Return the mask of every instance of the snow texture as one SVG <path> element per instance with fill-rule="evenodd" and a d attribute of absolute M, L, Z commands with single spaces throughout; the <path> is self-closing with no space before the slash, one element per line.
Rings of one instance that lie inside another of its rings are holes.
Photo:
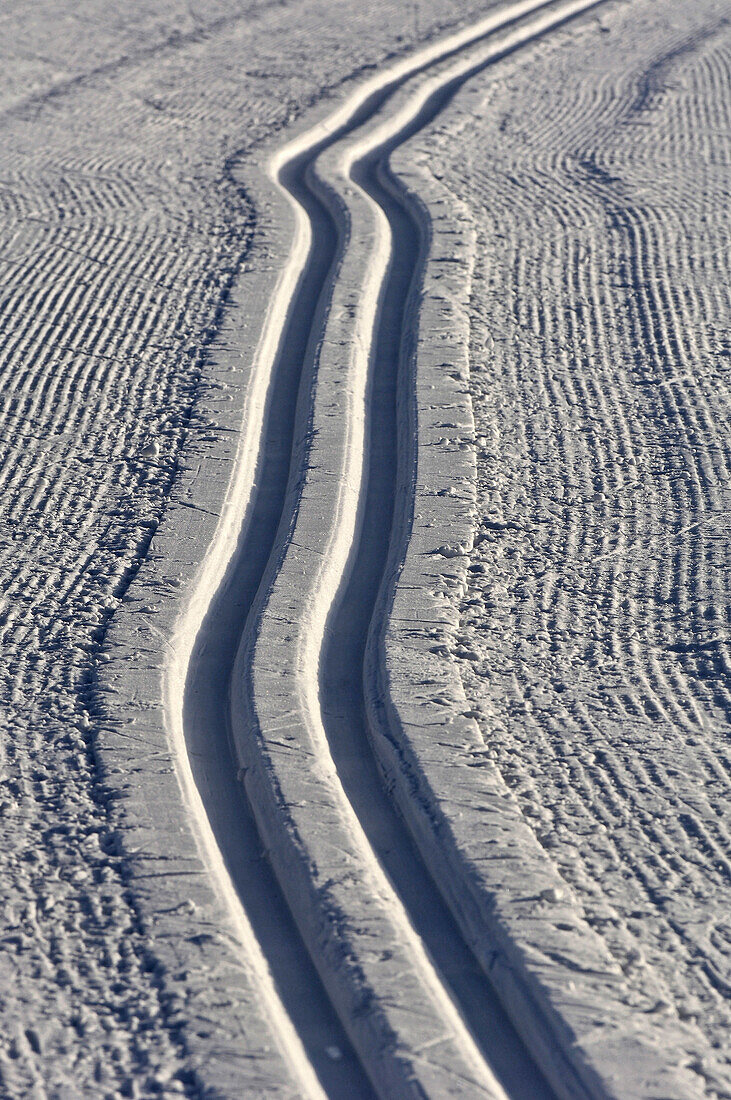
<path fill-rule="evenodd" d="M 631 1028 L 617 1048 L 617 1095 L 729 1095 L 729 1034 L 728 505 L 728 392 L 725 363 L 728 316 L 728 21 L 722 4 L 692 5 L 632 3 L 517 56 L 510 69 L 471 82 L 410 154 L 455 209 L 466 210 L 475 239 L 469 357 L 477 472 L 477 516 L 457 619 L 435 641 L 458 662 L 471 714 L 481 731 L 473 761 L 500 772 L 561 887 L 532 888 L 533 902 L 513 927 L 513 943 L 532 949 L 529 970 L 571 965 L 576 971 L 564 985 L 564 1022 L 598 961 L 619 979 L 614 993 L 594 1008 L 592 1044 L 600 1052 L 623 1017 Z M 668 1067 L 685 1065 L 696 1078 L 670 1092 L 643 1078 L 649 1064 L 644 1051 L 630 1070 L 633 1044 L 653 1043 Z M 587 926 L 600 937 L 603 949 L 580 966 L 544 932 L 551 920 L 559 927 Z M 477 787 L 456 772 L 443 788 L 462 807 Z M 491 838 L 488 827 L 471 833 L 469 854 L 483 859 Z M 510 883 L 505 882 L 497 904 L 510 904 Z"/>
<path fill-rule="evenodd" d="M 0 1095 L 11 1097 L 458 1096 L 683 1100 L 731 1096 L 728 615 L 729 32 L 721 0 L 525 0 L 510 4 L 472 0 L 147 3 L 53 2 L 0 12 L 1 333 L 3 728 L 1 755 Z"/>
<path fill-rule="evenodd" d="M 261 271 L 274 261 L 253 229 L 260 222 L 231 166 L 344 79 L 458 20 L 467 18 L 480 4 L 422 5 L 418 28 L 410 11 L 385 3 L 358 8 L 324 3 L 184 5 L 82 3 L 4 6 L 2 19 L 3 403 L 3 779 L 0 863 L 4 890 L 0 1078 L 8 1096 L 162 1094 L 219 1088 L 275 1086 L 270 1036 L 257 1040 L 257 1012 L 239 1017 L 232 975 L 242 967 L 205 908 L 214 901 L 187 824 L 160 715 L 159 671 L 179 601 L 210 539 L 229 472 L 231 433 L 215 429 L 226 395 L 214 389 L 221 375 L 242 386 L 240 354 L 215 339 L 234 277 L 255 253 Z M 190 506 L 190 482 L 205 459 L 208 473 L 206 513 Z M 178 505 L 175 535 L 155 537 L 174 487 Z M 143 560 L 149 567 L 117 613 Z M 158 458 L 141 454 L 154 440 Z M 112 621 L 120 644 L 107 637 Z"/>

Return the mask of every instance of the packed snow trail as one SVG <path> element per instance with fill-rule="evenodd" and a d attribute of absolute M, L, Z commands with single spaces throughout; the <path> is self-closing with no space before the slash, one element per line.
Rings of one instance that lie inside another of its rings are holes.
<path fill-rule="evenodd" d="M 376 454 L 396 415 L 394 378 L 385 421 L 367 411 L 374 392 L 372 347 L 387 275 L 402 301 L 390 323 L 402 324 L 410 283 L 391 266 L 391 222 L 409 258 L 417 262 L 424 231 L 377 176 L 377 162 L 434 115 L 460 83 L 492 61 L 596 5 L 596 1 L 566 4 L 521 3 L 367 83 L 339 112 L 274 158 L 272 175 L 291 197 L 296 219 L 295 243 L 267 318 L 254 374 L 237 468 L 215 542 L 204 564 L 196 597 L 180 626 L 169 685 L 171 723 L 181 754 L 181 772 L 209 859 L 255 957 L 267 946 L 250 933 L 248 892 L 261 890 L 251 874 L 243 875 L 235 824 L 241 805 L 241 788 L 218 782 L 228 765 L 224 700 L 238 633 L 243 637 L 233 670 L 231 730 L 250 806 L 277 878 L 334 1006 L 375 1086 L 382 1094 L 406 1094 L 417 1082 L 428 1094 L 457 1089 L 469 1094 L 502 1095 L 489 1054 L 496 1041 L 521 1046 L 504 1020 L 500 1036 L 484 1023 L 468 986 L 485 981 L 474 961 L 466 984 L 456 973 L 445 984 L 415 890 L 415 875 L 454 945 L 450 953 L 471 955 L 392 812 L 387 842 L 356 810 L 369 800 L 360 765 L 367 754 L 360 676 L 342 678 L 323 647 L 327 624 L 338 637 L 338 615 L 351 599 L 362 622 L 349 640 L 361 665 L 364 639 L 383 567 L 372 547 L 387 548 L 397 471 L 386 453 L 373 478 L 392 472 L 385 507 L 367 508 L 368 454 Z M 496 31 L 504 32 L 423 85 L 402 107 L 333 163 L 328 151 L 375 114 L 407 78 Z M 299 1044 L 307 1027 L 300 1010 L 299 1038 L 286 1039 L 298 998 L 277 992 L 262 958 L 256 967 L 279 1039 L 307 1089 L 313 1089 Z M 593 1073 L 561 1061 L 560 1052 L 551 1066 L 554 1088 L 567 1097 L 602 1093 Z M 218 778 L 201 763 L 206 737 L 217 726 Z M 347 779 L 346 755 L 334 728 L 344 722 L 359 765 Z M 342 599 L 358 554 L 372 580 Z M 365 515 L 380 512 L 386 527 L 358 544 Z M 524 1051 L 509 1091 L 518 1096 L 532 1070 Z M 273 881 L 260 911 L 273 904 L 284 928 L 289 919 Z M 401 334 L 390 332 L 385 368 L 395 371 Z M 287 987 L 287 967 L 270 963 L 280 989 Z M 378 790 L 373 761 L 368 760 L 370 790 Z M 219 633 L 222 607 L 235 612 Z M 547 1090 L 534 1076 L 530 1096 Z M 512 1056 L 500 1071 L 510 1082 Z M 192 770 L 187 772 L 184 741 L 190 750 Z M 323 1018 L 330 1009 L 320 996 Z M 396 843 L 390 867 L 386 853 Z"/>

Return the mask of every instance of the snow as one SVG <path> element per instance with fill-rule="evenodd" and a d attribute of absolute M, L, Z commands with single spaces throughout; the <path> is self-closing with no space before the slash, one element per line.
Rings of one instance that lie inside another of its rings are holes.
<path fill-rule="evenodd" d="M 725 36 L 719 4 L 665 6 L 660 20 L 651 5 L 633 4 L 517 57 L 508 78 L 472 81 L 412 154 L 420 167 L 452 192 L 451 206 L 468 210 L 477 241 L 470 311 L 470 363 L 477 452 L 477 530 L 450 644 L 486 745 L 486 759 L 496 764 L 571 901 L 562 917 L 599 933 L 605 958 L 623 975 L 616 991 L 633 1030 L 621 1043 L 622 1059 L 629 1064 L 632 1043 L 652 1043 L 666 1063 L 689 1067 L 692 1077 L 661 1095 L 725 1095 L 728 1089 L 727 796 L 726 751 L 728 712 L 719 620 L 727 599 L 727 543 L 718 526 L 728 452 L 726 390 L 720 378 L 720 326 L 728 315 L 727 274 L 707 262 L 722 253 L 727 189 L 720 139 L 729 102 L 719 79 Z M 592 1011 L 609 1050 L 609 1030 L 623 1015 L 604 998 Z M 618 1095 L 644 1095 L 645 1053 Z M 455 779 L 455 799 L 464 813 L 465 787 Z M 527 913 L 523 933 L 514 928 L 516 943 L 531 935 Z"/>
<path fill-rule="evenodd" d="M 127 4 L 5 5 L 0 90 L 3 233 L 3 595 L 4 666 L 0 858 L 5 892 L 0 960 L 0 1093 L 11 1096 L 327 1096 L 702 1097 L 730 1096 L 728 968 L 727 415 L 722 326 L 728 315 L 727 243 L 728 36 L 719 0 L 482 3 L 354 4 L 349 0 Z"/>

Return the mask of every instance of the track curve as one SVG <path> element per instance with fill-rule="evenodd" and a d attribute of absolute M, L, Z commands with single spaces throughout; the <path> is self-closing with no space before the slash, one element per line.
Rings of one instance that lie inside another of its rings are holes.
<path fill-rule="evenodd" d="M 362 680 L 366 636 L 386 562 L 396 499 L 397 396 L 410 360 L 407 317 L 418 283 L 428 230 L 387 170 L 389 152 L 435 116 L 460 84 L 482 68 L 600 1 L 550 2 L 515 4 L 370 81 L 332 116 L 273 157 L 270 174 L 293 211 L 294 243 L 263 328 L 236 472 L 215 542 L 204 564 L 196 596 L 179 628 L 168 688 L 170 728 L 178 747 L 182 780 L 211 867 L 237 916 L 280 1045 L 303 1094 L 368 1094 L 372 1085 L 382 1095 L 551 1096 L 551 1090 L 536 1071 L 384 792 L 368 742 Z M 594 1095 L 566 1063 L 558 1093 L 568 1097 Z M 274 874 L 257 858 L 262 837 Z M 319 1056 L 327 1037 L 338 1058 Z M 417 92 L 401 96 L 402 86 L 416 77 Z"/>

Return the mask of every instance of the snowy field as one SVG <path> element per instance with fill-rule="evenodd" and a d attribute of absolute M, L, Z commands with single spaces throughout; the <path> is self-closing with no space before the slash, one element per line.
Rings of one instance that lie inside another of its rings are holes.
<path fill-rule="evenodd" d="M 0 745 L 0 1098 L 458 1097 L 521 1100 L 714 1100 L 731 1097 L 731 708 L 729 644 L 729 193 L 731 189 L 731 18 L 724 0 L 152 0 L 6 1 L 0 8 L 2 726 Z"/>

